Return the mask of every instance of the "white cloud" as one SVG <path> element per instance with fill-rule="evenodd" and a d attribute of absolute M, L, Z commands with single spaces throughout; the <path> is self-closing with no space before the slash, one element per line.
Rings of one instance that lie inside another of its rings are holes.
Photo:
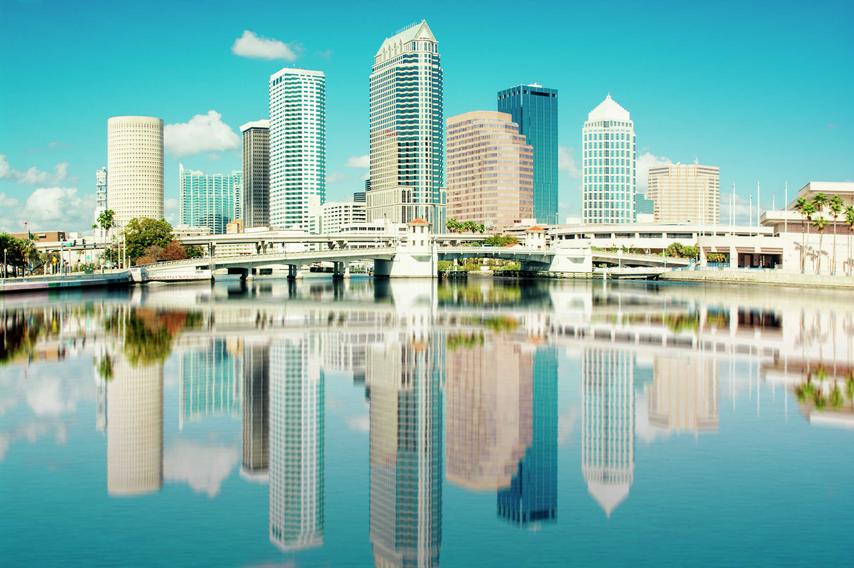
<path fill-rule="evenodd" d="M 673 163 L 667 156 L 657 156 L 649 152 L 645 152 L 638 157 L 636 166 L 637 184 L 637 188 L 639 192 L 646 194 L 648 183 L 648 173 L 650 168 L 658 166 Z"/>
<path fill-rule="evenodd" d="M 179 156 L 236 149 L 239 145 L 239 137 L 231 128 L 221 120 L 221 114 L 211 109 L 207 114 L 194 115 L 188 122 L 165 125 L 164 131 L 164 143 L 166 150 L 174 155 Z"/>
<path fill-rule="evenodd" d="M 574 155 L 574 149 L 563 146 L 559 146 L 558 151 L 558 167 L 559 171 L 565 171 L 573 178 L 579 178 L 581 174 L 579 166 Z"/>
<path fill-rule="evenodd" d="M 347 175 L 341 172 L 331 172 L 327 174 L 326 179 L 327 184 L 330 184 L 339 182 L 344 181 L 348 179 Z"/>
<path fill-rule="evenodd" d="M 368 169 L 370 166 L 370 157 L 367 153 L 366 155 L 356 156 L 352 156 L 348 158 L 347 162 L 347 166 L 351 168 L 362 169 Z"/>
<path fill-rule="evenodd" d="M 351 416 L 347 421 L 347 425 L 348 429 L 358 432 L 369 432 L 370 426 L 370 421 L 368 415 Z"/>
<path fill-rule="evenodd" d="M 173 225 L 177 224 L 179 209 L 179 204 L 178 199 L 174 198 L 166 198 L 164 201 L 164 218 L 168 221 Z"/>
<path fill-rule="evenodd" d="M 245 30 L 241 36 L 235 40 L 232 46 L 232 52 L 236 55 L 243 57 L 273 60 L 279 59 L 285 61 L 292 62 L 296 60 L 301 50 L 299 44 L 287 44 L 279 40 L 260 37 L 250 30 Z"/>
<path fill-rule="evenodd" d="M 33 228 L 56 228 L 64 230 L 76 230 L 90 226 L 94 208 L 94 194 L 82 197 L 78 194 L 77 188 L 71 187 L 43 187 L 34 190 L 25 202 L 22 219 L 28 221 Z"/>
<path fill-rule="evenodd" d="M 66 179 L 68 175 L 68 163 L 64 162 L 58 163 L 53 174 L 32 166 L 22 172 L 11 167 L 5 155 L 0 154 L 0 179 L 8 179 L 20 183 L 33 185 L 47 183 L 57 183 Z"/>
<path fill-rule="evenodd" d="M 219 494 L 222 482 L 226 479 L 239 460 L 239 453 L 236 448 L 224 446 L 209 446 L 187 441 L 180 441 L 173 444 L 164 452 L 164 478 L 171 482 L 186 482 L 194 492 L 207 494 L 210 499 Z"/>
<path fill-rule="evenodd" d="M 731 217 L 730 216 L 732 210 L 734 224 L 739 225 L 744 225 L 750 223 L 750 202 L 738 194 L 734 195 L 734 201 L 732 191 L 726 192 L 722 191 L 720 195 L 720 223 L 729 225 Z"/>

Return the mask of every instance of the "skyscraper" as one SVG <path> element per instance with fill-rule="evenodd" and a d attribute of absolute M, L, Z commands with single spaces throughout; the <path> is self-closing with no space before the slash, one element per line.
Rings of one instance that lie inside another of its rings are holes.
<path fill-rule="evenodd" d="M 244 224 L 246 228 L 269 226 L 270 174 L 269 120 L 260 120 L 246 123 L 240 127 L 243 135 L 243 214 Z"/>
<path fill-rule="evenodd" d="M 124 355 L 116 354 L 112 360 L 113 377 L 106 386 L 107 490 L 110 496 L 133 496 L 159 491 L 163 482 L 163 363 L 132 365 Z"/>
<path fill-rule="evenodd" d="M 163 138 L 163 122 L 160 118 L 137 116 L 120 116 L 108 118 L 108 168 L 110 184 L 110 208 L 114 211 L 116 226 L 123 226 L 132 219 L 145 217 L 155 219 L 162 219 L 164 211 Z"/>
<path fill-rule="evenodd" d="M 376 566 L 407 566 L 430 567 L 439 565 L 442 529 L 442 396 L 443 350 L 435 339 L 422 334 L 412 335 L 406 334 L 372 346 L 367 358 L 366 375 L 370 398 L 370 537 Z"/>
<path fill-rule="evenodd" d="M 96 205 L 94 215 L 95 222 L 97 223 L 98 216 L 108 208 L 107 183 L 107 170 L 104 166 L 96 170 Z"/>
<path fill-rule="evenodd" d="M 534 83 L 514 87 L 498 92 L 497 111 L 510 114 L 513 122 L 519 126 L 519 133 L 525 136 L 525 142 L 533 147 L 533 215 L 539 223 L 554 224 L 558 223 L 558 119 L 557 90 L 545 88 L 538 84 Z"/>
<path fill-rule="evenodd" d="M 287 552 L 322 545 L 324 536 L 324 376 L 320 367 L 315 336 L 295 338 L 280 338 L 273 341 L 270 347 L 269 377 L 270 381 L 269 466 L 269 538 L 274 545 Z"/>
<path fill-rule="evenodd" d="M 514 221 L 533 217 L 533 189 L 534 167 L 532 147 L 525 142 L 525 137 L 519 134 L 518 126 L 512 122 L 509 114 L 492 111 L 473 111 L 449 118 L 447 137 L 447 205 L 448 217 L 460 221 L 472 221 L 498 228 L 511 226 Z"/>
<path fill-rule="evenodd" d="M 241 171 L 233 171 L 229 174 L 206 174 L 199 171 L 185 170 L 183 164 L 179 164 L 179 218 L 181 224 L 193 226 L 205 226 L 210 228 L 212 234 L 225 233 L 226 225 L 233 220 L 242 218 L 243 181 Z"/>
<path fill-rule="evenodd" d="M 321 206 L 325 201 L 326 150 L 325 97 L 325 74 L 319 71 L 290 68 L 284 68 L 269 77 L 269 123 L 270 187 L 269 194 L 270 226 L 277 228 L 296 228 L 316 233 Z"/>
<path fill-rule="evenodd" d="M 582 215 L 584 223 L 598 224 L 611 223 L 630 223 L 635 221 L 634 203 L 636 188 L 636 145 L 634 127 L 628 112 L 609 96 L 590 112 L 583 128 L 583 192 Z"/>
<path fill-rule="evenodd" d="M 584 349 L 582 356 L 582 471 L 590 493 L 609 518 L 620 503 L 627 498 L 633 481 L 634 464 L 635 414 L 634 379 L 635 361 L 632 353 L 613 349 L 591 349 Z"/>
<path fill-rule="evenodd" d="M 434 228 L 444 226 L 443 191 L 443 78 L 437 42 L 425 20 L 384 40 L 375 57 L 370 80 L 370 182 L 367 198 L 368 221 L 381 220 L 397 223 L 405 223 L 421 217 L 430 221 Z"/>
<path fill-rule="evenodd" d="M 536 350 L 533 359 L 533 396 L 531 400 L 532 439 L 517 467 L 509 487 L 499 490 L 497 496 L 498 516 L 512 523 L 523 526 L 538 522 L 555 521 L 557 514 L 557 443 L 558 429 L 557 396 L 557 352 L 553 347 Z"/>
<path fill-rule="evenodd" d="M 242 398 L 241 389 L 243 384 L 240 378 L 242 364 L 239 358 L 240 348 L 233 340 L 215 339 L 202 348 L 189 351 L 183 354 L 179 361 L 179 377 L 180 381 L 179 400 L 179 428 L 183 428 L 184 421 L 191 421 L 206 417 L 219 415 L 232 416 L 238 415 Z"/>
<path fill-rule="evenodd" d="M 720 216 L 719 167 L 694 164 L 680 164 L 676 163 L 650 168 L 648 175 L 648 186 L 647 197 L 654 202 L 654 221 L 662 223 L 695 223 L 718 224 Z"/>
<path fill-rule="evenodd" d="M 242 424 L 243 442 L 243 453 L 241 469 L 241 476 L 252 479 L 266 479 L 269 466 L 269 412 L 270 408 L 269 371 L 269 343 L 258 343 L 248 339 L 244 346 L 243 355 L 243 420 Z"/>

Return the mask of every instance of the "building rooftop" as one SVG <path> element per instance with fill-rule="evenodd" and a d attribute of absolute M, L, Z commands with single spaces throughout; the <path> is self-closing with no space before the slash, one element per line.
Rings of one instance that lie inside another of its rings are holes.
<path fill-rule="evenodd" d="M 377 52 L 377 56 L 381 55 L 384 50 L 390 49 L 394 46 L 403 45 L 411 41 L 418 40 L 425 40 L 435 42 L 437 41 L 426 21 L 425 19 L 420 22 L 409 26 L 398 32 L 394 35 L 385 39 Z"/>
<path fill-rule="evenodd" d="M 608 94 L 604 100 L 588 114 L 588 121 L 593 122 L 606 120 L 625 121 L 630 121 L 630 115 L 628 111 L 621 106 Z"/>
<path fill-rule="evenodd" d="M 252 128 L 262 128 L 269 129 L 269 119 L 260 119 L 262 120 L 251 121 L 244 124 L 240 126 L 240 131 L 243 132 Z"/>

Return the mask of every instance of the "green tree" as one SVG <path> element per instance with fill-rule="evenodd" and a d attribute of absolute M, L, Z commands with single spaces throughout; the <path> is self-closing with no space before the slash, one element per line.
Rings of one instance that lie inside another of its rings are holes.
<path fill-rule="evenodd" d="M 848 253 L 847 255 L 848 271 L 849 275 L 852 270 L 851 244 L 852 236 L 852 232 L 854 232 L 854 205 L 849 205 L 845 210 L 845 222 L 848 227 Z"/>
<path fill-rule="evenodd" d="M 508 235 L 491 235 L 484 240 L 484 246 L 497 247 L 503 247 L 512 246 L 518 244 L 518 238 Z"/>
<path fill-rule="evenodd" d="M 811 203 L 803 197 L 798 197 L 795 202 L 793 208 L 803 217 L 806 231 L 802 230 L 801 263 L 801 273 L 805 273 L 806 245 L 806 236 L 809 231 L 809 225 L 811 222 L 811 214 L 808 210 L 812 208 Z"/>
<path fill-rule="evenodd" d="M 145 255 L 149 248 L 153 246 L 164 248 L 172 241 L 172 226 L 164 219 L 157 220 L 148 218 L 134 218 L 129 221 L 124 230 L 127 254 L 128 258 L 133 261 Z"/>
<path fill-rule="evenodd" d="M 844 209 L 844 203 L 839 195 L 834 195 L 829 199 L 828 208 L 833 218 L 833 255 L 831 267 L 831 274 L 835 275 L 837 272 L 837 224 L 840 215 Z"/>
<path fill-rule="evenodd" d="M 97 221 L 93 228 L 97 228 L 99 227 L 106 232 L 109 232 L 115 225 L 115 215 L 113 209 L 108 209 L 98 214 Z"/>
<path fill-rule="evenodd" d="M 201 246 L 195 245 L 184 246 L 187 258 L 192 259 L 200 258 L 204 256 L 204 251 Z"/>
<path fill-rule="evenodd" d="M 814 221 L 815 226 L 819 233 L 819 249 L 816 260 L 816 274 L 820 274 L 821 264 L 821 256 L 823 252 L 823 234 L 826 227 L 827 221 L 823 216 L 819 215 Z"/>

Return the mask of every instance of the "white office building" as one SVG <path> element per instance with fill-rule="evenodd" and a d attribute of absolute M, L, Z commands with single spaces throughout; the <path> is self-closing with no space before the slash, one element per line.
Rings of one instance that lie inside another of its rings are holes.
<path fill-rule="evenodd" d="M 383 220 L 393 223 L 405 223 L 421 217 L 436 227 L 444 226 L 443 194 L 443 75 L 437 41 L 425 20 L 385 39 L 375 56 L 370 81 L 370 188 L 366 193 L 368 221 Z"/>
<path fill-rule="evenodd" d="M 269 78 L 269 120 L 270 186 L 269 195 L 270 225 L 275 228 L 300 229 L 312 232 L 318 232 L 319 207 L 325 202 L 325 165 L 326 143 L 325 112 L 325 75 L 319 71 L 290 68 L 283 68 Z"/>
<path fill-rule="evenodd" d="M 635 221 L 634 203 L 636 188 L 636 147 L 634 127 L 629 113 L 608 95 L 605 100 L 590 112 L 583 128 L 583 193 L 582 214 L 584 223 L 629 223 Z"/>
<path fill-rule="evenodd" d="M 650 168 L 648 175 L 648 184 L 647 197 L 653 201 L 653 220 L 658 223 L 702 223 L 714 225 L 720 221 L 720 196 L 719 183 L 720 171 L 718 167 L 695 164 L 682 164 L 676 163 Z"/>
<path fill-rule="evenodd" d="M 343 227 L 351 227 L 355 225 L 364 225 L 366 222 L 366 204 L 349 200 L 348 202 L 326 202 L 321 207 L 321 232 L 325 234 L 337 233 L 341 231 Z"/>
<path fill-rule="evenodd" d="M 120 228 L 133 218 L 143 218 L 162 219 L 164 214 L 163 137 L 163 122 L 160 118 L 137 116 L 120 116 L 108 118 L 108 161 L 107 168 L 110 178 L 110 208 L 115 212 L 115 222 Z"/>

